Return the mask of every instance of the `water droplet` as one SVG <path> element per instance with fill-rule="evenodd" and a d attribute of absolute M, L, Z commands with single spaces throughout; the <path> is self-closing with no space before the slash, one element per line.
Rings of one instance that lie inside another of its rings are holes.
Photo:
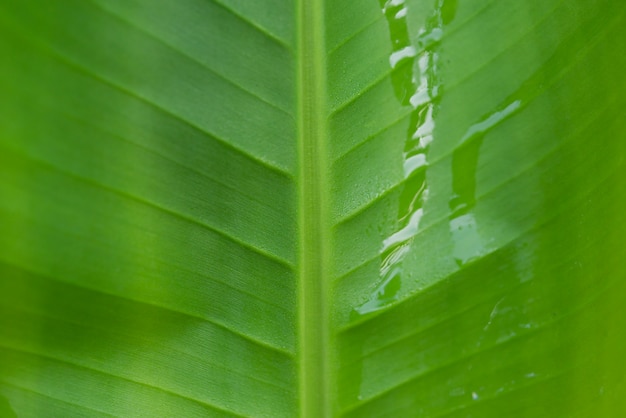
<path fill-rule="evenodd" d="M 408 58 L 412 58 L 416 56 L 416 51 L 415 47 L 411 46 L 407 46 L 392 53 L 389 58 L 391 68 L 395 68 L 399 63 Z"/>

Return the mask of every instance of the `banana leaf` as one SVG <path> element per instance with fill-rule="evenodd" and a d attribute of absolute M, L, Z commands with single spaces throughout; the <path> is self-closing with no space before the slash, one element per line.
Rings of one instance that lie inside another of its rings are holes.
<path fill-rule="evenodd" d="M 626 265 L 626 3 L 619 0 L 58 0 L 3 0 L 0 4 L 0 409 L 1 417 L 213 417 L 626 417 Z"/>

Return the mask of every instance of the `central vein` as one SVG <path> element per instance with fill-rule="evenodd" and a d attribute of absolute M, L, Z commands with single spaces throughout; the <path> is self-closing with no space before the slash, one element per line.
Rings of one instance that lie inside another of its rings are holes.
<path fill-rule="evenodd" d="M 327 177 L 329 170 L 327 154 L 326 73 L 324 31 L 323 0 L 298 0 L 298 52 L 297 56 L 298 134 L 299 171 L 298 175 L 299 205 L 299 248 L 298 295 L 299 333 L 298 344 L 300 417 L 323 418 L 332 416 L 330 353 L 328 284 L 330 267 L 330 242 L 328 218 L 328 196 Z"/>

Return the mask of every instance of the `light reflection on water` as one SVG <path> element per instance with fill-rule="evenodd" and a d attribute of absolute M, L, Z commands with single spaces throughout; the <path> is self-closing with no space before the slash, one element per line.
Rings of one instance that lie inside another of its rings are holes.
<path fill-rule="evenodd" d="M 419 231 L 430 189 L 427 178 L 429 162 L 429 149 L 434 140 L 436 121 L 444 89 L 440 64 L 441 43 L 446 25 L 453 19 L 456 12 L 457 2 L 452 0 L 436 0 L 431 15 L 411 39 L 407 18 L 408 7 L 404 0 L 380 0 L 380 4 L 387 21 L 391 37 L 392 51 L 389 59 L 392 70 L 391 79 L 395 94 L 401 105 L 413 108 L 406 134 L 402 159 L 404 179 L 398 207 L 396 228 L 387 238 L 383 239 L 380 251 L 379 283 L 366 301 L 354 309 L 352 314 L 354 318 L 380 310 L 396 301 L 403 286 L 403 261 Z M 452 194 L 449 200 L 449 228 L 452 245 L 452 257 L 460 268 L 490 251 L 488 240 L 481 236 L 474 211 L 476 196 L 476 175 L 479 151 L 486 133 L 522 108 L 522 98 L 513 95 L 501 105 L 469 127 L 459 141 L 452 155 Z"/>
<path fill-rule="evenodd" d="M 476 199 L 476 174 L 479 152 L 484 136 L 488 131 L 518 110 L 521 105 L 521 100 L 514 100 L 502 109 L 498 109 L 471 126 L 462 138 L 452 157 L 452 183 L 453 195 L 449 202 L 451 212 L 449 226 L 454 245 L 453 256 L 458 265 L 462 266 L 488 252 L 488 245 L 478 231 L 477 223 L 473 211 Z"/>
<path fill-rule="evenodd" d="M 380 282 L 366 302 L 355 308 L 353 312 L 354 317 L 368 314 L 384 307 L 395 301 L 402 286 L 403 262 L 419 229 L 424 213 L 424 203 L 428 199 L 429 189 L 426 176 L 428 164 L 428 152 L 434 137 L 435 121 L 439 106 L 442 83 L 439 73 L 439 43 L 442 37 L 444 23 L 448 23 L 454 15 L 455 1 L 437 0 L 432 14 L 418 31 L 416 39 L 412 43 L 407 21 L 407 6 L 404 0 L 380 0 L 380 5 L 387 21 L 391 37 L 392 51 L 389 60 L 393 71 L 391 77 L 395 95 L 402 105 L 412 108 L 403 154 L 404 181 L 400 198 L 398 203 L 397 224 L 396 230 L 383 240 L 380 252 L 381 260 L 379 269 Z"/>

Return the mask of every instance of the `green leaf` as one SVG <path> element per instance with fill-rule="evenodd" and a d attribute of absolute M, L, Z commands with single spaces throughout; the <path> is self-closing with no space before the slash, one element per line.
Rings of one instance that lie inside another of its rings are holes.
<path fill-rule="evenodd" d="M 21 417 L 128 416 L 167 417 L 221 416 L 312 417 L 614 417 L 626 414 L 625 326 L 626 146 L 626 3 L 614 0 L 368 0 L 254 0 L 66 0 L 62 1 L 6 0 L 0 3 L 0 286 L 0 415 Z"/>

